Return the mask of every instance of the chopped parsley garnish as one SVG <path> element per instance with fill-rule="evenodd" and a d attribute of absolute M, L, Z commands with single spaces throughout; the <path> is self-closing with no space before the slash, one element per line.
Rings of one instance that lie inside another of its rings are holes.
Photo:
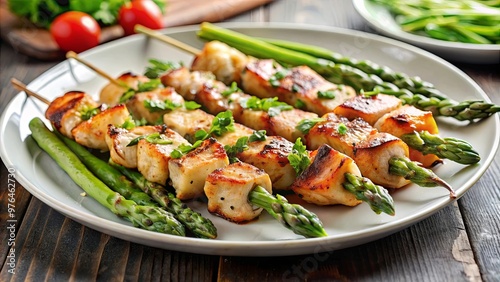
<path fill-rule="evenodd" d="M 176 103 L 170 100 L 161 101 L 157 100 L 144 100 L 144 106 L 150 111 L 148 112 L 167 111 L 171 111 L 179 108 L 183 106 L 182 104 Z M 201 107 L 202 106 L 193 101 L 187 101 L 184 103 L 184 107 L 188 110 L 192 110 L 197 109 Z"/>
<path fill-rule="evenodd" d="M 203 141 L 209 138 L 213 135 L 217 136 L 221 136 L 226 133 L 234 131 L 234 120 L 232 114 L 232 112 L 228 110 L 229 111 L 222 112 L 215 116 L 212 122 L 212 124 L 208 132 L 202 129 L 198 130 L 195 134 L 195 142 L 191 145 L 181 145 L 169 155 L 173 158 L 179 158 L 200 146 Z"/>
<path fill-rule="evenodd" d="M 161 83 L 160 79 L 152 79 L 146 82 L 139 82 L 137 88 L 137 90 L 130 88 L 120 97 L 119 101 L 120 103 L 124 103 L 128 101 L 130 99 L 137 93 L 150 91 L 160 87 Z"/>
<path fill-rule="evenodd" d="M 173 158 L 180 158 L 184 155 L 190 152 L 200 146 L 203 141 L 204 140 L 200 140 L 198 141 L 197 141 L 193 144 L 182 144 L 172 151 L 170 155 Z"/>
<path fill-rule="evenodd" d="M 132 146 L 137 145 L 139 141 L 144 139 L 145 140 L 150 143 L 154 144 L 165 145 L 173 144 L 173 141 L 168 139 L 162 138 L 165 137 L 158 132 L 156 132 L 148 135 L 143 135 L 133 139 L 127 146 L 128 147 Z"/>
<path fill-rule="evenodd" d="M 209 135 L 214 134 L 217 136 L 221 136 L 228 132 L 232 132 L 235 130 L 234 125 L 234 121 L 231 110 L 227 110 L 216 115 L 212 122 L 212 125 L 208 133 Z"/>
<path fill-rule="evenodd" d="M 295 108 L 301 109 L 305 108 L 306 104 L 305 102 L 299 99 L 298 98 L 295 104 Z"/>
<path fill-rule="evenodd" d="M 311 162 L 309 157 L 309 153 L 306 149 L 306 146 L 302 144 L 301 138 L 298 138 L 295 143 L 292 149 L 292 152 L 288 155 L 288 159 L 290 163 L 290 164 L 294 169 L 297 175 L 299 175 L 309 166 Z"/>
<path fill-rule="evenodd" d="M 346 134 L 348 130 L 347 126 L 343 123 L 340 123 L 337 128 L 337 130 L 340 135 L 344 135 Z"/>
<path fill-rule="evenodd" d="M 239 161 L 239 160 L 236 155 L 248 149 L 248 143 L 256 141 L 262 141 L 266 140 L 266 131 L 264 130 L 258 130 L 260 131 L 255 131 L 249 136 L 240 137 L 237 141 L 235 145 L 231 146 L 229 145 L 225 145 L 224 150 L 225 148 L 227 154 L 230 161 L 230 163 L 234 163 Z"/>
<path fill-rule="evenodd" d="M 187 110 L 193 110 L 197 109 L 201 107 L 201 105 L 193 101 L 185 101 L 184 106 Z"/>
<path fill-rule="evenodd" d="M 288 75 L 289 71 L 287 70 L 281 70 L 279 71 L 278 71 L 273 75 L 269 78 L 268 82 L 274 87 L 279 87 L 280 85 L 280 80 L 284 78 Z"/>
<path fill-rule="evenodd" d="M 170 100 L 161 101 L 157 100 L 144 100 L 144 106 L 151 112 L 166 111 L 164 110 L 171 111 L 181 107 L 183 105 L 174 102 Z"/>
<path fill-rule="evenodd" d="M 136 127 L 136 123 L 133 118 L 129 116 L 125 121 L 120 127 L 128 130 L 132 129 Z"/>
<path fill-rule="evenodd" d="M 137 91 L 135 92 L 144 92 L 153 90 L 157 88 L 161 85 L 161 80 L 159 79 L 151 79 L 151 80 L 144 82 L 139 82 L 137 87 Z"/>
<path fill-rule="evenodd" d="M 292 106 L 287 104 L 283 102 L 278 101 L 278 98 L 274 97 L 275 98 L 270 98 L 260 99 L 254 96 L 247 99 L 242 99 L 241 103 L 240 103 L 243 108 L 254 110 L 258 110 L 267 112 L 270 117 L 276 116 L 283 111 L 292 110 L 293 108 Z"/>
<path fill-rule="evenodd" d="M 231 84 L 231 86 L 225 90 L 221 92 L 221 95 L 224 97 L 226 97 L 236 92 L 242 92 L 242 91 L 239 87 L 238 89 L 237 83 L 233 81 Z"/>
<path fill-rule="evenodd" d="M 123 103 L 127 101 L 131 98 L 136 94 L 136 92 L 135 90 L 130 88 L 131 89 L 129 89 L 123 94 L 122 95 L 119 100 L 120 103 Z"/>
<path fill-rule="evenodd" d="M 161 74 L 173 69 L 177 69 L 183 66 L 182 62 L 178 63 L 172 62 L 166 62 L 155 59 L 151 59 L 149 60 L 150 66 L 147 66 L 144 75 L 149 78 L 158 78 Z"/>
<path fill-rule="evenodd" d="M 99 105 L 98 107 L 94 108 L 84 108 L 81 112 L 80 110 L 81 118 L 81 119 L 85 121 L 88 120 L 97 114 L 101 112 L 101 109 Z"/>
<path fill-rule="evenodd" d="M 266 139 L 266 131 L 264 130 L 257 130 L 259 131 L 254 131 L 249 137 L 248 142 L 263 141 L 267 140 Z"/>
<path fill-rule="evenodd" d="M 321 90 L 317 92 L 317 94 L 318 98 L 323 99 L 334 99 L 336 97 L 335 92 L 335 90 L 331 89 L 323 91 Z"/>
<path fill-rule="evenodd" d="M 300 131 L 304 134 L 307 134 L 313 126 L 314 127 L 318 122 L 322 122 L 326 120 L 323 118 L 321 118 L 317 117 L 319 118 L 305 119 L 301 120 L 296 127 L 296 129 Z"/>
<path fill-rule="evenodd" d="M 248 149 L 248 136 L 243 136 L 245 137 L 240 137 L 237 141 L 233 146 L 227 145 L 223 146 L 228 156 L 230 163 L 234 163 L 239 162 L 239 160 L 236 155 Z"/>

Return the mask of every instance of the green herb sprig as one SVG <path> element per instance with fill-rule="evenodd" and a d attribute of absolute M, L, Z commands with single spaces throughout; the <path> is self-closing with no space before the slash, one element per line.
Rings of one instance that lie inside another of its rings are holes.
<path fill-rule="evenodd" d="M 240 103 L 243 108 L 267 112 L 270 117 L 276 116 L 283 111 L 293 110 L 293 107 L 283 102 L 278 101 L 278 97 L 260 99 L 254 96 L 251 97 L 246 99 L 242 99 Z"/>
<path fill-rule="evenodd" d="M 299 175 L 310 165 L 311 161 L 309 156 L 309 152 L 306 149 L 306 147 L 302 142 L 301 138 L 298 138 L 295 143 L 292 149 L 292 153 L 290 153 L 287 157 L 290 163 L 290 164 L 294 169 L 297 175 Z"/>
<path fill-rule="evenodd" d="M 234 119 L 232 115 L 232 112 L 228 110 L 229 111 L 222 112 L 215 116 L 213 120 L 209 132 L 201 129 L 195 132 L 195 142 L 191 145 L 185 144 L 181 144 L 178 148 L 174 149 L 170 155 L 173 158 L 179 158 L 195 149 L 201 145 L 203 141 L 209 138 L 213 135 L 217 136 L 221 136 L 228 132 L 234 132 Z"/>

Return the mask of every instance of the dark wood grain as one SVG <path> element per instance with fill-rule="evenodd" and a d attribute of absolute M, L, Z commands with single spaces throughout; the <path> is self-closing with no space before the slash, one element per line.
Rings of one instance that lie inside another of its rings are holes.
<path fill-rule="evenodd" d="M 224 257 L 192 254 L 149 247 L 115 238 L 83 226 L 57 212 L 29 194 L 26 190 L 16 183 L 16 216 L 20 218 L 16 226 L 16 275 L 8 274 L 7 255 L 9 251 L 6 213 L 8 171 L 4 164 L 0 164 L 0 259 L 2 266 L 0 273 L 0 281 L 46 280 L 51 281 L 124 281 L 362 281 L 500 281 L 500 270 L 500 155 L 498 151 L 491 165 L 482 177 L 461 199 L 428 218 L 395 234 L 367 244 L 331 252 L 321 252 L 308 255 L 283 257 Z M 230 21 L 251 22 L 282 22 L 312 24 L 339 27 L 373 32 L 356 13 L 349 0 L 281 0 L 234 17 Z M 10 85 L 10 78 L 15 77 L 28 83 L 57 62 L 43 62 L 20 54 L 2 41 L 0 51 L 0 113 L 5 108 L 10 100 L 17 92 Z M 497 72 L 500 65 L 482 66 L 455 64 L 479 84 L 494 102 L 500 105 L 500 77 Z"/>

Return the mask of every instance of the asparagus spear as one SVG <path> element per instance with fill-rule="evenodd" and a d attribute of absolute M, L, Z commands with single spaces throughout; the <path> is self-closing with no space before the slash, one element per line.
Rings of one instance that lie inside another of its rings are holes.
<path fill-rule="evenodd" d="M 432 110 L 433 114 L 455 118 L 459 120 L 472 120 L 485 118 L 490 116 L 495 113 L 500 111 L 500 106 L 482 101 L 470 101 L 458 102 L 448 99 L 438 92 L 429 90 L 416 95 L 412 91 L 405 89 L 401 89 L 393 83 L 386 82 L 376 75 L 366 73 L 361 70 L 346 64 L 337 64 L 331 61 L 295 51 L 283 48 L 249 36 L 229 30 L 218 27 L 209 23 L 202 23 L 197 36 L 207 40 L 218 40 L 227 44 L 239 50 L 248 55 L 261 58 L 272 58 L 281 63 L 288 65 L 307 65 L 324 77 L 334 83 L 349 85 L 358 91 L 364 90 L 367 91 L 375 90 L 388 95 L 393 95 L 403 100 L 403 102 L 424 110 Z M 421 103 L 423 99 L 426 103 Z M 428 107 L 422 107 L 426 104 Z"/>
<path fill-rule="evenodd" d="M 137 186 L 127 179 L 117 170 L 106 162 L 91 153 L 84 147 L 72 140 L 62 135 L 62 134 L 54 130 L 54 134 L 60 138 L 66 145 L 82 162 L 90 171 L 109 187 L 120 194 L 127 199 L 135 202 L 140 205 L 149 206 L 159 206 L 156 202 L 152 200 L 150 196 L 142 191 Z"/>
<path fill-rule="evenodd" d="M 381 186 L 376 185 L 367 178 L 348 173 L 346 173 L 345 176 L 346 180 L 343 184 L 344 188 L 355 195 L 357 199 L 370 203 L 371 209 L 378 214 L 382 212 L 391 215 L 395 215 L 394 203 L 392 198 L 387 190 Z"/>
<path fill-rule="evenodd" d="M 154 199 L 159 199 L 162 206 L 170 212 L 194 234 L 199 237 L 212 239 L 217 237 L 217 229 L 210 220 L 204 217 L 199 213 L 191 209 L 184 203 L 180 200 L 172 193 L 168 192 L 162 185 L 149 181 L 141 174 L 137 171 L 129 169 L 115 163 L 110 160 L 112 166 L 119 170 L 124 175 L 143 190 L 149 192 Z"/>
<path fill-rule="evenodd" d="M 261 186 L 256 186 L 249 194 L 249 201 L 253 204 L 265 209 L 267 212 L 284 225 L 295 233 L 309 238 L 314 237 L 322 237 L 327 236 L 327 234 L 323 227 L 321 222 L 317 216 L 303 207 L 297 204 L 290 204 L 285 197 L 278 195 L 274 196 Z"/>
<path fill-rule="evenodd" d="M 420 167 L 417 162 L 413 162 L 409 159 L 404 157 L 394 157 L 389 160 L 389 169 L 392 174 L 402 176 L 407 179 L 423 187 L 429 187 L 442 186 L 446 188 L 450 191 L 450 197 L 455 199 L 456 195 L 450 186 L 436 175 L 431 170 Z"/>
<path fill-rule="evenodd" d="M 446 158 L 461 164 L 474 164 L 480 161 L 480 156 L 472 147 L 468 142 L 456 138 L 450 137 L 441 138 L 438 135 L 432 134 L 427 131 L 420 132 L 415 132 L 402 135 L 401 139 L 412 148 L 416 149 L 424 154 L 434 154 L 441 158 Z"/>
<path fill-rule="evenodd" d="M 113 191 L 105 184 L 92 174 L 87 168 L 79 159 L 53 132 L 48 129 L 40 118 L 33 118 L 29 124 L 32 136 L 39 146 L 53 158 L 58 164 L 73 180 L 78 185 L 89 195 L 118 216 L 122 216 L 137 226 L 148 230 L 175 235 L 185 236 L 184 226 L 163 209 L 155 207 L 139 205 L 133 201 L 126 199 L 118 193 Z"/>

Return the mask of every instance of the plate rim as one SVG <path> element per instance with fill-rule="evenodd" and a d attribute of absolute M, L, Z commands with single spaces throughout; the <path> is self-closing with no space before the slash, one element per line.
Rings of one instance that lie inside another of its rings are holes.
<path fill-rule="evenodd" d="M 370 234 L 366 235 L 366 230 L 361 230 L 347 234 L 334 237 L 330 236 L 325 238 L 299 239 L 276 241 L 228 241 L 181 237 L 156 233 L 132 227 L 126 231 L 133 231 L 134 235 L 138 233 L 142 236 L 149 237 L 153 235 L 160 235 L 159 240 L 165 236 L 176 241 L 181 241 L 182 245 L 168 246 L 168 250 L 187 251 L 181 246 L 187 244 L 194 246 L 204 245 L 208 241 L 213 249 L 201 249 L 193 253 L 228 255 L 240 255 L 239 252 L 250 247 L 259 251 L 255 255 L 275 256 L 295 254 L 308 254 L 319 245 L 330 246 L 341 244 L 354 236 L 365 239 L 364 243 L 380 238 L 401 230 L 422 220 L 435 213 L 456 200 L 450 199 L 443 199 L 432 208 L 408 217 L 386 223 L 370 229 Z M 55 199 L 44 194 L 16 168 L 16 179 L 34 196 L 66 216 L 86 226 L 106 234 L 133 242 L 144 244 L 143 242 L 137 242 L 130 233 L 123 233 L 123 224 L 107 220 L 100 217 L 81 212 L 70 206 L 59 202 Z M 332 34 L 339 33 L 346 35 L 352 35 L 354 31 L 341 28 L 321 27 L 313 25 L 278 23 L 225 23 L 219 25 L 230 28 L 272 28 L 301 29 L 306 30 L 311 29 L 328 32 Z M 416 49 L 419 53 L 424 52 L 434 60 L 438 60 L 447 67 L 452 68 L 467 79 L 484 99 L 489 101 L 489 98 L 479 85 L 462 71 L 446 61 L 428 52 L 411 45 L 387 38 L 359 31 L 355 31 L 357 35 L 367 36 L 375 40 L 398 45 L 403 44 L 404 48 Z M 23 92 L 18 92 L 7 105 L 0 119 L 0 132 L 4 132 L 8 121 L 15 112 L 14 105 L 22 104 L 21 100 L 25 99 Z M 28 85 L 37 88 L 43 81 L 44 74 L 57 70 L 64 71 L 65 60 L 44 72 Z M 0 153 L 2 160 L 7 168 L 12 167 L 13 163 L 8 154 L 5 142 L 1 142 Z M 161 32 L 170 33 L 198 30 L 199 24 L 176 28 L 170 28 Z M 477 178 L 478 180 L 489 167 L 499 146 L 499 140 L 494 144 L 496 148 L 492 154 L 485 160 L 486 164 L 482 168 Z M 282 252 L 265 253 L 269 246 L 281 244 L 286 246 Z M 106 228 L 88 222 L 89 216 L 94 218 L 97 222 L 104 221 Z M 140 35 L 135 35 L 131 39 L 123 38 L 110 43 L 121 44 L 122 40 L 139 40 Z M 461 196 L 476 182 L 471 180 L 463 185 L 467 187 L 460 196 Z M 81 53 L 82 57 L 102 49 L 98 48 Z M 165 242 L 161 240 L 150 246 L 164 248 L 160 244 Z M 109 234 L 110 225 L 115 234 Z M 495 118 L 499 125 L 499 118 L 497 114 Z M 387 233 L 387 229 L 392 229 L 391 233 Z M 110 44 L 102 48 L 110 48 Z M 352 246 L 348 244 L 340 248 Z M 245 252 L 245 256 L 252 255 Z"/>

